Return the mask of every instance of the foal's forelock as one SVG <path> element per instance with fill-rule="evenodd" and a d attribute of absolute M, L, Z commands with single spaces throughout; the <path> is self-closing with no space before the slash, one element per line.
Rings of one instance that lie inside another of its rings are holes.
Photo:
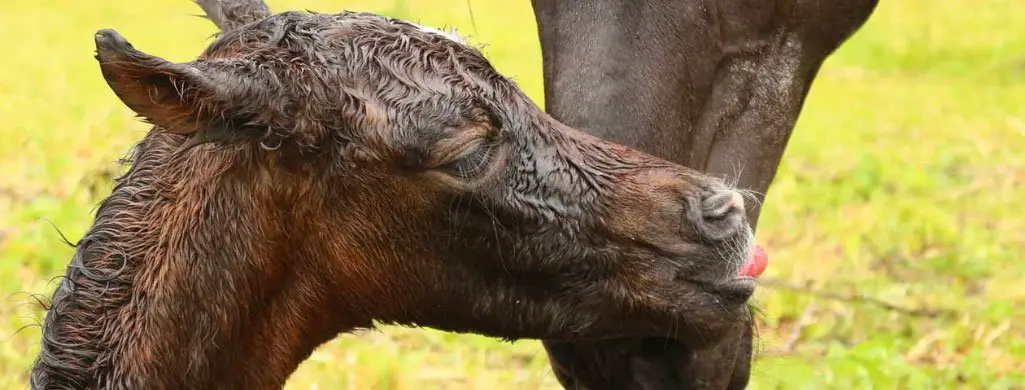
<path fill-rule="evenodd" d="M 465 45 L 469 43 L 461 36 L 456 28 L 451 28 L 451 31 L 447 32 L 440 29 L 435 28 L 428 26 L 413 23 L 409 23 L 419 28 L 420 30 L 441 36 L 452 41 Z"/>
<path fill-rule="evenodd" d="M 484 57 L 454 32 L 448 33 L 426 26 L 354 13 L 326 14 L 287 12 L 268 19 L 260 20 L 223 32 L 204 52 L 198 65 L 218 84 L 227 85 L 214 93 L 213 111 L 220 109 L 221 102 L 229 102 L 241 116 L 213 129 L 226 129 L 230 134 L 201 134 L 192 141 L 199 142 L 272 136 L 302 143 L 304 147 L 323 147 L 322 143 L 333 141 L 380 142 L 384 139 L 401 140 L 403 136 L 381 135 L 374 132 L 421 130 L 422 122 L 440 122 L 452 119 L 459 110 L 469 111 L 470 94 L 480 95 L 483 101 L 501 101 L 512 107 L 523 103 L 506 100 L 529 100 L 493 69 Z M 367 134 L 350 134 L 349 129 L 358 129 Z M 326 139 L 333 131 L 339 140 Z M 247 123 L 262 124 L 246 128 Z"/>

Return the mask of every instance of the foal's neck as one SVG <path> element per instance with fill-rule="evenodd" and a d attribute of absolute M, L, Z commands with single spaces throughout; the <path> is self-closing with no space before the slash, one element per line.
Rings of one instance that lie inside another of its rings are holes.
<path fill-rule="evenodd" d="M 199 171 L 171 170 L 163 167 L 193 167 L 195 161 L 174 161 L 174 143 L 151 135 L 139 145 L 134 165 L 99 209 L 93 225 L 77 247 L 75 256 L 53 299 L 43 327 L 43 350 L 32 372 L 33 388 L 135 388 L 158 389 L 208 388 L 229 389 L 279 389 L 292 371 L 319 345 L 353 324 L 343 324 L 330 303 L 331 280 L 316 268 L 314 246 L 286 239 L 302 236 L 302 232 L 287 230 L 288 216 L 275 214 L 257 180 L 240 180 L 228 158 L 208 157 Z"/>

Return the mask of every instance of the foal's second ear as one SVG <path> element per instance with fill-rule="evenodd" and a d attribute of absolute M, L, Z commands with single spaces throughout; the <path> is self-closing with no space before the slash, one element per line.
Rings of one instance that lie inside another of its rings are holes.
<path fill-rule="evenodd" d="M 113 30 L 100 30 L 95 34 L 96 58 L 99 62 L 102 74 L 108 85 L 124 104 L 149 122 L 177 134 L 190 134 L 199 130 L 207 118 L 220 112 L 204 112 L 220 107 L 216 100 L 226 98 L 219 93 L 217 84 L 195 67 L 185 64 L 176 64 L 137 50 L 123 37 Z"/>

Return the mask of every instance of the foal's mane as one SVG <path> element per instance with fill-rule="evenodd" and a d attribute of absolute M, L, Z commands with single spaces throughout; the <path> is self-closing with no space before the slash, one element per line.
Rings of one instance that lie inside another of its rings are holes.
<path fill-rule="evenodd" d="M 113 371 L 119 353 L 111 348 L 123 334 L 116 332 L 117 322 L 126 320 L 118 314 L 119 310 L 129 304 L 130 294 L 134 286 L 133 277 L 139 265 L 137 260 L 153 249 L 155 242 L 142 238 L 155 221 L 146 218 L 149 209 L 162 198 L 163 187 L 159 167 L 165 165 L 173 152 L 171 145 L 155 145 L 152 135 L 138 143 L 127 162 L 130 167 L 127 172 L 115 179 L 115 186 L 110 196 L 103 200 L 97 210 L 93 226 L 74 246 L 75 252 L 47 307 L 46 320 L 43 324 L 41 352 L 36 362 L 31 381 L 33 388 L 49 383 L 58 383 L 84 389 L 91 384 L 104 385 L 104 378 L 95 374 Z"/>
<path fill-rule="evenodd" d="M 152 219 L 152 212 L 156 204 L 167 200 L 176 191 L 174 173 L 162 168 L 178 156 L 175 148 L 181 145 L 182 138 L 152 132 L 137 144 L 128 158 L 121 161 L 130 167 L 124 174 L 116 178 L 112 193 L 99 204 L 92 226 L 77 243 L 67 242 L 75 248 L 73 256 L 51 299 L 40 303 L 46 311 L 46 319 L 42 325 L 42 344 L 30 380 L 31 387 L 98 388 L 115 385 L 124 372 L 119 372 L 119 339 L 125 336 L 118 326 L 127 323 L 132 311 L 121 311 L 131 303 L 133 289 L 152 286 L 135 286 L 134 277 L 139 266 L 139 261 L 169 237 L 157 241 L 146 239 L 161 222 Z M 222 32 L 229 32 L 245 24 L 269 16 L 270 12 L 263 0 L 196 0 L 198 4 Z M 216 173 L 225 167 L 206 168 L 206 173 Z"/>

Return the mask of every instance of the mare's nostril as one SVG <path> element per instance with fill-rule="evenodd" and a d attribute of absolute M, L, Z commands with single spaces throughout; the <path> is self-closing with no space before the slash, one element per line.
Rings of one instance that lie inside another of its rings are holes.
<path fill-rule="evenodd" d="M 730 190 L 714 194 L 704 199 L 701 206 L 702 212 L 702 216 L 707 219 L 721 219 L 736 214 L 741 214 L 745 212 L 744 200 L 742 196 L 739 192 Z"/>

